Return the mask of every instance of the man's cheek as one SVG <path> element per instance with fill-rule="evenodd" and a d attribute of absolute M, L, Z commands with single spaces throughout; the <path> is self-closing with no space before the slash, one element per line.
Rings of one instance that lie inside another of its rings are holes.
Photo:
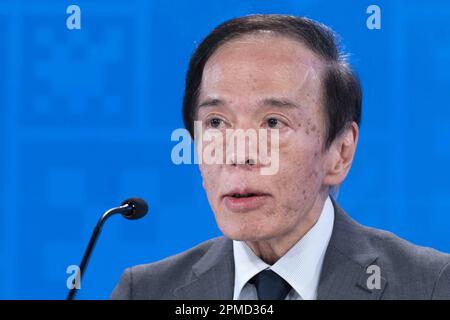
<path fill-rule="evenodd" d="M 300 148 L 292 147 L 296 144 L 292 144 L 290 145 L 280 146 L 279 151 L 279 164 L 280 172 L 283 172 L 293 170 L 297 170 L 304 165 L 304 161 L 302 156 L 305 151 Z"/>
<path fill-rule="evenodd" d="M 202 183 L 203 187 L 207 192 L 210 187 L 211 173 L 208 167 L 210 166 L 203 164 L 200 166 L 200 170 L 202 178 Z"/>
<path fill-rule="evenodd" d="M 317 165 L 314 162 L 312 156 L 304 156 L 305 151 L 300 148 L 292 148 L 289 150 L 285 149 L 281 150 L 280 155 L 280 165 L 278 173 L 273 177 L 277 182 L 283 189 L 287 189 L 287 185 L 291 184 L 296 185 L 299 183 L 303 185 L 307 184 L 309 179 L 308 175 L 309 171 Z"/>
<path fill-rule="evenodd" d="M 221 169 L 220 171 L 221 166 L 219 165 L 212 165 L 204 164 L 203 167 L 202 171 L 203 185 L 206 190 L 207 191 L 211 191 L 218 190 L 217 188 L 220 184 L 221 177 L 220 175 Z"/>

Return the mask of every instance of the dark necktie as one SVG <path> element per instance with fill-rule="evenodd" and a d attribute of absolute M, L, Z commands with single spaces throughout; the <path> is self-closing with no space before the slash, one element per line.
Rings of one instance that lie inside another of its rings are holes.
<path fill-rule="evenodd" d="M 253 277 L 249 282 L 255 285 L 257 291 L 258 299 L 261 300 L 283 300 L 287 295 L 291 289 L 291 286 L 281 277 L 273 271 L 269 269 L 262 271 Z"/>

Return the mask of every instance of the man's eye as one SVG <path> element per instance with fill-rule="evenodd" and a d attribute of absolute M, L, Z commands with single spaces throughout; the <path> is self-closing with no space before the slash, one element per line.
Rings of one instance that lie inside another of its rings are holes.
<path fill-rule="evenodd" d="M 271 118 L 267 119 L 267 124 L 269 128 L 277 128 L 281 123 L 278 119 L 274 118 Z"/>
<path fill-rule="evenodd" d="M 219 128 L 223 121 L 222 119 L 217 118 L 213 118 L 208 121 L 209 126 L 213 128 Z"/>

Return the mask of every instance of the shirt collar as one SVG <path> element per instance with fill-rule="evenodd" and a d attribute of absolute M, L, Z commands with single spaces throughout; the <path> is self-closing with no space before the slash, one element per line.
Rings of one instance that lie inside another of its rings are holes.
<path fill-rule="evenodd" d="M 283 256 L 272 266 L 268 265 L 257 256 L 244 241 L 237 241 L 233 240 L 233 252 L 235 264 L 235 275 L 234 298 L 238 298 L 243 288 L 251 278 L 264 269 L 270 268 L 288 282 L 296 292 L 300 295 L 302 299 L 309 300 L 316 298 L 317 288 L 324 257 L 332 232 L 334 221 L 334 209 L 329 196 L 326 200 L 320 216 L 314 226 Z"/>

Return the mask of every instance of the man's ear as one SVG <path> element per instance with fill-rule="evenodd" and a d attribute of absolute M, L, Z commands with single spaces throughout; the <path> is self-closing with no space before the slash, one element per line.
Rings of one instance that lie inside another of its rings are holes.
<path fill-rule="evenodd" d="M 353 121 L 333 142 L 329 148 L 325 165 L 326 165 L 326 171 L 323 184 L 332 186 L 333 185 L 338 185 L 342 183 L 349 172 L 355 153 L 358 141 L 359 133 L 359 126 Z"/>

